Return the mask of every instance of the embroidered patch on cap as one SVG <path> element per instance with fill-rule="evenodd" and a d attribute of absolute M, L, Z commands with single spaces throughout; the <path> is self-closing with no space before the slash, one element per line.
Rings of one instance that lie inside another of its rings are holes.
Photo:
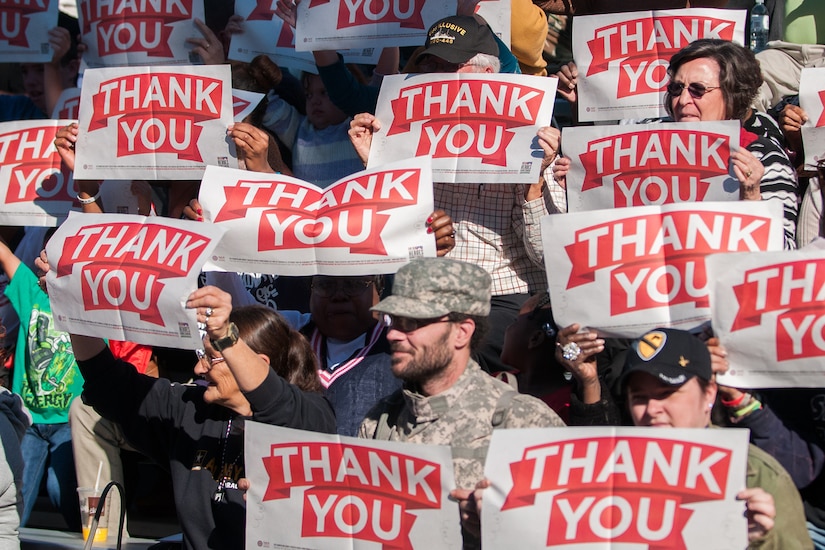
<path fill-rule="evenodd" d="M 661 331 L 651 331 L 640 338 L 636 346 L 637 353 L 641 359 L 648 361 L 654 358 L 665 346 L 667 339 L 667 334 Z"/>

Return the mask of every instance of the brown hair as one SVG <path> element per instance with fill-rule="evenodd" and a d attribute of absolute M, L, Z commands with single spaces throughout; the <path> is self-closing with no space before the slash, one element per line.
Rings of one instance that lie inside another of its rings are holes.
<path fill-rule="evenodd" d="M 270 366 L 282 378 L 304 391 L 318 392 L 322 390 L 318 376 L 317 359 L 308 341 L 299 333 L 290 327 L 278 313 L 264 306 L 253 305 L 234 308 L 230 315 L 230 321 L 235 323 L 244 342 L 254 351 L 266 355 L 270 360 Z"/>
<path fill-rule="evenodd" d="M 759 63 L 751 50 L 729 41 L 717 39 L 701 39 L 693 42 L 672 56 L 668 70 L 668 75 L 672 79 L 682 65 L 695 59 L 706 58 L 714 60 L 720 68 L 719 85 L 725 101 L 726 119 L 743 121 L 748 115 L 750 107 L 763 82 Z M 673 116 L 671 95 L 666 92 L 665 107 L 669 115 Z"/>

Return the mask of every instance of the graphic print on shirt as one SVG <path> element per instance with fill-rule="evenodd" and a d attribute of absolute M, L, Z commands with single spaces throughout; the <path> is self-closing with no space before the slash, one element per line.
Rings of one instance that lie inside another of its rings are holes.
<path fill-rule="evenodd" d="M 74 395 L 66 391 L 73 383 L 76 372 L 73 368 L 74 360 L 69 334 L 53 330 L 51 316 L 35 307 L 32 311 L 28 326 L 28 342 L 30 362 L 29 370 L 26 374 L 29 380 L 23 387 L 23 400 L 27 407 L 40 410 L 44 409 L 67 410 Z"/>

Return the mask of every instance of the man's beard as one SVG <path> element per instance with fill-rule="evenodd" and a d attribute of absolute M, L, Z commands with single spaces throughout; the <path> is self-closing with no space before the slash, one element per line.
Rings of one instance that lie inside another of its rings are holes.
<path fill-rule="evenodd" d="M 450 331 L 446 331 L 441 337 L 421 350 L 417 358 L 411 357 L 402 371 L 393 370 L 396 377 L 408 383 L 418 384 L 426 381 L 445 371 L 452 361 L 453 353 L 448 343 Z M 391 351 L 401 347 L 395 343 L 391 343 Z M 392 358 L 391 363 L 393 367 L 400 361 Z"/>

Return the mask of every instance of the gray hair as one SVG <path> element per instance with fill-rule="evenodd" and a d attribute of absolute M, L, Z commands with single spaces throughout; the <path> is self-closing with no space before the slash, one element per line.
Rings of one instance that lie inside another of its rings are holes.
<path fill-rule="evenodd" d="M 493 73 L 500 73 L 501 63 L 499 58 L 492 55 L 482 53 L 478 53 L 468 60 L 465 64 L 479 68 L 473 72 L 484 72 L 487 68 L 491 68 Z"/>

